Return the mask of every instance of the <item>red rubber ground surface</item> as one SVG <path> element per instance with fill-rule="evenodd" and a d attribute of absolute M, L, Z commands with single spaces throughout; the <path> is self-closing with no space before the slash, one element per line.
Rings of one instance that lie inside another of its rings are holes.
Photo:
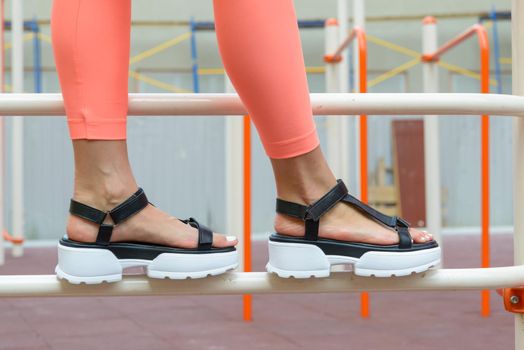
<path fill-rule="evenodd" d="M 480 295 L 476 292 L 421 292 L 417 293 L 371 293 L 371 319 L 359 318 L 359 294 L 277 295 L 253 296 L 254 321 L 247 323 L 242 321 L 242 298 L 238 296 L 53 298 L 0 299 L 0 349 L 65 349 L 69 350 L 96 349 L 154 350 L 159 349 L 250 349 L 340 349 L 405 350 L 456 349 L 497 350 L 514 349 L 513 316 L 504 312 L 501 298 L 492 292 L 492 316 L 483 319 L 479 312 Z M 50 248 L 29 248 L 22 259 L 8 258 L 5 266 L 0 267 L 0 274 L 52 274 L 56 261 L 55 250 Z M 445 238 L 445 267 L 476 267 L 480 262 L 478 236 L 457 236 Z M 508 235 L 495 235 L 492 240 L 492 260 L 494 266 L 512 265 L 512 238 Z M 254 243 L 254 270 L 262 270 L 266 260 L 266 248 L 264 243 Z"/>

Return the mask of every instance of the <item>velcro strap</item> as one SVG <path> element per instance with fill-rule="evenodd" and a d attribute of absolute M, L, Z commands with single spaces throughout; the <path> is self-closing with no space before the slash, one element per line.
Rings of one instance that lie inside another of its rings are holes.
<path fill-rule="evenodd" d="M 348 191 L 343 181 L 339 179 L 336 184 L 331 190 L 318 200 L 309 206 L 305 206 L 300 204 L 286 201 L 281 199 L 277 199 L 276 204 L 276 212 L 282 214 L 298 218 L 304 220 L 310 219 L 317 222 L 319 218 L 347 195 Z"/>
<path fill-rule="evenodd" d="M 314 203 L 308 207 L 305 215 L 305 219 L 311 219 L 317 221 L 322 215 L 328 211 L 348 194 L 348 190 L 343 181 L 339 179 L 336 186 Z"/>
<path fill-rule="evenodd" d="M 303 220 L 305 217 L 308 207 L 306 206 L 291 202 L 290 202 L 280 199 L 277 198 L 276 203 L 276 211 L 277 213 L 286 215 L 298 218 Z"/>
<path fill-rule="evenodd" d="M 213 241 L 213 234 L 211 230 L 210 230 L 206 227 L 202 225 L 199 225 L 198 230 L 199 237 L 198 238 L 198 249 L 201 250 L 207 250 L 211 249 Z"/>
<path fill-rule="evenodd" d="M 107 214 L 107 213 L 97 209 L 71 199 L 69 211 L 71 214 L 82 218 L 100 225 L 104 220 Z"/>
<path fill-rule="evenodd" d="M 407 227 L 401 226 L 397 226 L 397 228 L 396 228 L 399 238 L 399 248 L 402 249 L 410 249 L 412 246 L 412 238 L 409 232 L 409 228 Z"/>
<path fill-rule="evenodd" d="M 148 204 L 148 200 L 146 195 L 142 188 L 140 188 L 133 195 L 113 209 L 108 212 L 114 223 L 117 224 L 127 219 L 140 211 L 145 208 Z"/>
<path fill-rule="evenodd" d="M 411 235 L 409 231 L 410 223 L 400 217 L 395 216 L 394 218 L 396 222 L 396 230 L 398 234 L 399 238 L 399 248 L 402 249 L 410 249 L 412 246 L 412 239 Z"/>
<path fill-rule="evenodd" d="M 314 241 L 318 240 L 319 223 L 321 223 L 317 220 L 313 220 L 309 219 L 305 221 L 305 239 L 310 241 Z"/>
<path fill-rule="evenodd" d="M 345 202 L 350 204 L 363 212 L 368 215 L 373 219 L 381 223 L 386 226 L 394 228 L 398 225 L 397 224 L 398 218 L 389 216 L 382 213 L 367 205 L 360 201 L 356 198 L 349 194 L 347 194 L 343 200 Z"/>

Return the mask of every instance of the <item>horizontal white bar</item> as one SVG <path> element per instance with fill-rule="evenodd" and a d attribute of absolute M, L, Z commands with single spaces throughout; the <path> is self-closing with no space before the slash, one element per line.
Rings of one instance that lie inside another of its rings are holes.
<path fill-rule="evenodd" d="M 0 276 L 0 297 L 45 297 L 68 296 L 98 296 L 185 295 L 263 294 L 274 293 L 311 293 L 373 291 L 412 291 L 441 290 L 479 290 L 518 286 L 524 284 L 524 265 L 498 268 L 450 269 L 433 270 L 426 273 L 404 277 L 386 278 L 358 277 L 350 272 L 333 272 L 331 277 L 323 279 L 282 279 L 264 272 L 234 272 L 215 277 L 193 280 L 160 280 L 150 279 L 144 276 L 125 276 L 121 282 L 98 285 L 72 285 L 67 282 L 58 280 L 55 275 L 30 275 Z"/>
<path fill-rule="evenodd" d="M 482 114 L 512 116 L 524 116 L 524 97 L 509 95 L 487 94 L 414 93 L 410 94 L 398 93 L 366 94 L 319 93 L 310 95 L 314 115 L 355 115 L 359 114 L 380 115 L 478 115 Z M 129 115 L 141 116 L 152 115 L 158 116 L 165 115 L 243 115 L 247 113 L 236 94 L 179 94 L 163 93 L 145 94 L 129 94 Z M 61 116 L 65 114 L 61 94 L 0 94 L 0 115 L 7 116 Z"/>

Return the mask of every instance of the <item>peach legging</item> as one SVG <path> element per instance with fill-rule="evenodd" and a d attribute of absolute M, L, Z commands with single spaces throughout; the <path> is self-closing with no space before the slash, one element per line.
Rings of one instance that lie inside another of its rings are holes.
<path fill-rule="evenodd" d="M 298 27 L 292 0 L 214 0 L 216 31 L 220 52 L 226 71 L 256 126 L 267 154 L 272 158 L 288 158 L 306 153 L 317 147 L 319 143 L 312 114 Z M 64 100 L 71 139 L 121 140 L 126 138 L 126 125 L 128 94 L 128 74 L 130 47 L 131 0 L 54 0 L 51 20 L 53 45 L 57 69 Z"/>

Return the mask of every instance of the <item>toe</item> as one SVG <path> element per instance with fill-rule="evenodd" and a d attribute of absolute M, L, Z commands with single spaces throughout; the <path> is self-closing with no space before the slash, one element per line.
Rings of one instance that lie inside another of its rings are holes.
<path fill-rule="evenodd" d="M 237 236 L 228 236 L 220 234 L 214 233 L 213 236 L 213 246 L 218 248 L 222 248 L 234 246 L 239 243 L 236 237 Z"/>
<path fill-rule="evenodd" d="M 433 240 L 433 239 L 432 235 L 425 231 L 414 229 L 410 229 L 410 234 L 415 242 L 418 243 L 424 243 Z"/>

